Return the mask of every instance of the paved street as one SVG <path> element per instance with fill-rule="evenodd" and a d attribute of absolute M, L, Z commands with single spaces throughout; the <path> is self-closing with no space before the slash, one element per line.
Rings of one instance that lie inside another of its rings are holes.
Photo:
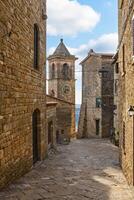
<path fill-rule="evenodd" d="M 93 139 L 91 140 L 76 140 L 72 141 L 70 145 L 60 146 L 58 147 L 58 151 L 52 154 L 42 163 L 37 166 L 29 173 L 6 189 L 0 193 L 0 200 L 62 200 L 130 200 L 134 199 L 134 197 L 132 197 L 132 193 L 127 184 L 119 166 L 118 159 L 118 149 L 114 146 L 107 140 L 99 140 Z"/>

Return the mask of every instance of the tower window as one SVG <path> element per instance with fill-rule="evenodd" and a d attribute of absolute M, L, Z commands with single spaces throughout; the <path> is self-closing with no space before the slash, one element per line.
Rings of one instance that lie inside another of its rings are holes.
<path fill-rule="evenodd" d="M 65 79 L 69 79 L 69 67 L 67 63 L 66 62 L 63 66 L 63 71 L 62 72 L 64 80 Z"/>
<path fill-rule="evenodd" d="M 52 79 L 55 78 L 55 64 L 53 62 L 52 67 Z"/>
<path fill-rule="evenodd" d="M 37 24 L 34 24 L 34 68 L 37 69 L 38 69 L 39 65 L 38 67 L 39 63 L 39 28 Z"/>

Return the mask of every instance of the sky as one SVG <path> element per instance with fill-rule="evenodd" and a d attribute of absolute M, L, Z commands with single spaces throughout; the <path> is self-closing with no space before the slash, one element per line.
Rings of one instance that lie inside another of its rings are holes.
<path fill-rule="evenodd" d="M 110 53 L 115 53 L 117 48 L 118 40 L 118 36 L 117 31 L 118 33 L 117 19 L 118 21 L 117 12 L 117 0 L 48 0 L 47 3 L 48 20 L 47 29 L 47 55 L 52 54 L 55 49 L 58 45 L 62 37 L 65 44 L 69 50 L 71 54 L 75 55 L 79 58 L 76 64 L 75 74 L 76 78 L 76 104 L 81 104 L 81 76 L 82 78 L 81 70 L 81 66 L 79 65 L 80 61 L 84 59 L 87 55 L 90 49 L 94 49 L 95 52 Z"/>

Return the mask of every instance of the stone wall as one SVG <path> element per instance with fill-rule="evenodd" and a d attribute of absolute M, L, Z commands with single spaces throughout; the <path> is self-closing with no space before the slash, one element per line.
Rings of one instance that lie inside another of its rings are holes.
<path fill-rule="evenodd" d="M 56 128 L 57 126 L 56 130 L 59 134 L 60 136 L 61 134 L 66 137 L 64 138 L 69 138 L 73 137 L 74 133 L 74 126 L 75 122 L 74 124 L 75 119 L 74 117 L 74 113 L 73 108 L 74 110 L 74 104 L 64 101 L 64 100 L 49 96 L 48 94 L 47 96 L 47 102 L 55 102 L 57 103 L 56 110 Z"/>
<path fill-rule="evenodd" d="M 18 177 L 30 170 L 33 164 L 32 118 L 32 115 L 35 110 L 38 110 L 40 120 L 38 125 L 40 141 L 38 139 L 39 153 L 39 160 L 44 159 L 47 148 L 45 141 L 45 136 L 46 116 L 45 112 L 46 108 L 45 99 L 45 76 L 44 72 L 45 70 L 46 36 L 45 32 L 46 26 L 44 18 L 42 14 L 46 12 L 45 7 L 46 2 L 42 0 L 29 1 L 25 0 L 22 1 L 0 0 L 0 188 L 4 186 Z M 39 69 L 34 69 L 33 65 L 34 55 L 34 24 L 38 24 L 39 30 Z"/>
<path fill-rule="evenodd" d="M 120 73 L 119 74 L 119 119 L 120 141 L 120 160 L 123 171 L 126 176 L 129 183 L 134 185 L 134 129 L 133 131 L 134 124 L 133 119 L 128 114 L 128 110 L 130 106 L 130 105 L 134 106 L 134 83 L 133 85 L 134 79 L 134 69 L 133 48 L 133 36 L 132 21 L 134 13 L 133 14 L 134 6 L 134 2 L 132 1 L 122 1 L 122 5 L 120 0 L 119 1 L 119 48 L 119 56 L 118 60 Z"/>

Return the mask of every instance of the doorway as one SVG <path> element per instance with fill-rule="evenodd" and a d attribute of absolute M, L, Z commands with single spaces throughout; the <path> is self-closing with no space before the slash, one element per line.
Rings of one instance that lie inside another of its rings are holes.
<path fill-rule="evenodd" d="M 53 141 L 52 142 L 53 130 L 53 122 L 52 121 L 48 123 L 48 145 L 51 145 Z"/>
<path fill-rule="evenodd" d="M 100 119 L 96 119 L 96 135 L 99 135 L 100 133 Z"/>

